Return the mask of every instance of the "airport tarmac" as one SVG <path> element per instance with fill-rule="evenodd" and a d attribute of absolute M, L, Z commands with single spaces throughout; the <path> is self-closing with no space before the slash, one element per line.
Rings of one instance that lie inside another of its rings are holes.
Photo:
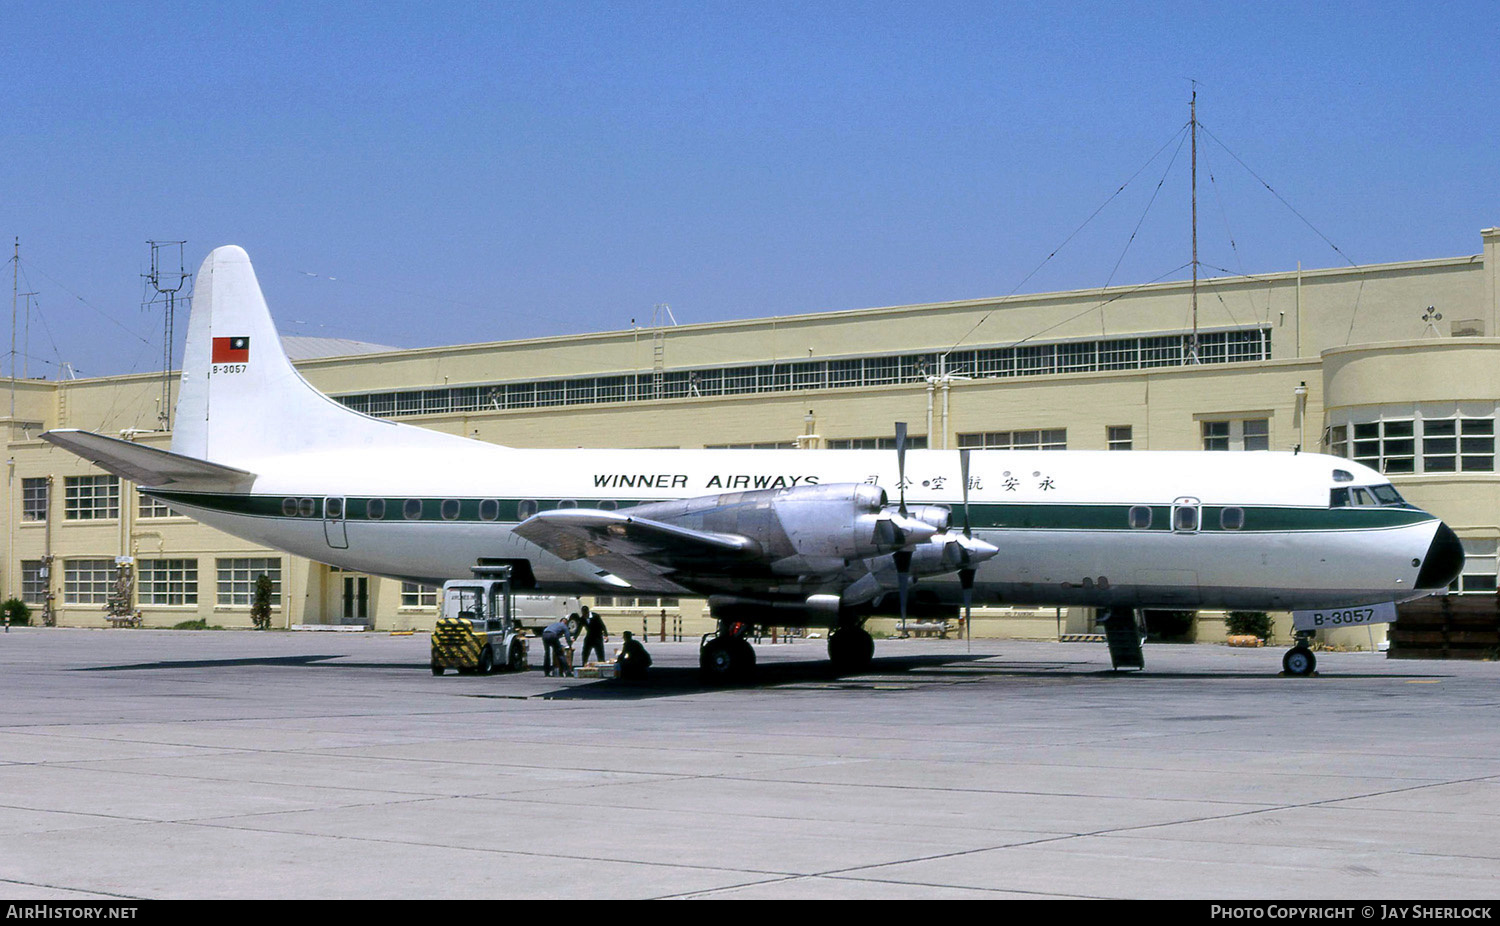
<path fill-rule="evenodd" d="M 1320 653 L 1318 677 L 1280 677 L 1281 649 L 1148 645 L 1146 672 L 1114 674 L 1102 644 L 881 640 L 869 674 L 833 678 L 819 640 L 757 647 L 762 673 L 755 686 L 713 691 L 697 684 L 696 642 L 649 644 L 657 664 L 646 684 L 520 675 L 432 677 L 427 668 L 427 635 L 13 629 L 0 640 L 0 897 L 17 899 L 592 897 L 663 898 L 1500 898 L 1500 663 L 1391 661 L 1378 654 Z"/>

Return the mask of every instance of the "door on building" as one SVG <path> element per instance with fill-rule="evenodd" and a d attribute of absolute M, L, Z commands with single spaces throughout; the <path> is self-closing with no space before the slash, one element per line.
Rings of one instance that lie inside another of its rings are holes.
<path fill-rule="evenodd" d="M 369 604 L 369 578 L 365 576 L 345 576 L 343 580 L 342 613 L 342 624 L 368 624 Z"/>

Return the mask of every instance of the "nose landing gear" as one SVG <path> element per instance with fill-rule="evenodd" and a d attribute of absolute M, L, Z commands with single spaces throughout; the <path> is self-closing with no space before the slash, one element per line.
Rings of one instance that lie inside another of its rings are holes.
<path fill-rule="evenodd" d="M 1283 656 L 1283 670 L 1286 675 L 1296 677 L 1306 677 L 1314 674 L 1316 667 L 1316 658 L 1310 646 L 1311 634 L 1304 632 L 1296 632 L 1296 644 Z"/>

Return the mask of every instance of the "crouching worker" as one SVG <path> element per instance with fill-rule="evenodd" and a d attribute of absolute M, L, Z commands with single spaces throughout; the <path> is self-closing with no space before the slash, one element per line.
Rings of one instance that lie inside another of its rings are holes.
<path fill-rule="evenodd" d="M 616 661 L 619 668 L 618 675 L 621 680 L 641 680 L 645 678 L 646 672 L 653 660 L 642 644 L 636 640 L 631 631 L 624 631 L 622 647 Z"/>

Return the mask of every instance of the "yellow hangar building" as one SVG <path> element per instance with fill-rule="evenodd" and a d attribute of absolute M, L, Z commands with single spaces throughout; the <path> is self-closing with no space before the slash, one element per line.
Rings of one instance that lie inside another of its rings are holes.
<path fill-rule="evenodd" d="M 1350 457 L 1388 473 L 1407 499 L 1441 517 L 1460 534 L 1469 559 L 1455 592 L 1495 596 L 1500 522 L 1495 423 L 1500 399 L 1500 227 L 1481 231 L 1482 251 L 1470 256 L 1200 280 L 1197 289 L 1197 330 L 1191 328 L 1191 285 L 1177 282 L 405 350 L 324 340 L 288 339 L 289 354 L 312 385 L 357 410 L 486 441 L 523 447 L 675 447 L 860 448 L 893 446 L 894 421 L 908 421 L 914 447 L 1244 451 L 1299 448 Z M 255 577 L 267 573 L 274 584 L 273 626 L 430 629 L 436 617 L 435 590 L 335 568 L 251 544 L 199 525 L 37 437 L 50 428 L 83 428 L 167 448 L 171 435 L 157 429 L 160 373 L 60 381 L 16 380 L 8 429 L 4 596 L 20 598 L 61 626 L 101 627 L 123 565 L 144 627 L 194 622 L 247 627 Z M 976 602 L 974 635 L 1046 637 L 1092 629 L 1089 612 L 1011 609 L 998 602 Z M 681 618 L 689 633 L 712 626 L 700 601 L 600 597 L 596 604 L 615 630 Z M 1222 636 L 1222 616 L 1199 615 L 1199 639 Z M 1375 640 L 1359 627 L 1349 645 Z"/>

